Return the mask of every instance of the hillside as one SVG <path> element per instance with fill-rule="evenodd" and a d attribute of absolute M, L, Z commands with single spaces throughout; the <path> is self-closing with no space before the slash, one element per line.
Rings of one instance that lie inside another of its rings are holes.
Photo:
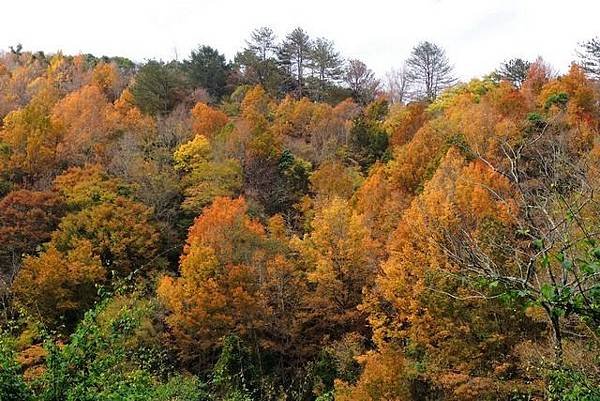
<path fill-rule="evenodd" d="M 584 46 L 581 60 L 561 76 L 543 61 L 510 60 L 485 77 L 458 83 L 443 49 L 430 42 L 417 43 L 403 70 L 381 82 L 361 60 L 344 60 L 328 39 L 311 39 L 299 27 L 277 44 L 268 28 L 255 29 L 246 46 L 231 62 L 210 46 L 201 46 L 183 61 L 135 63 L 125 58 L 28 52 L 17 46 L 0 57 L 0 401 L 126 400 L 147 401 L 337 400 L 346 401 L 463 400 L 600 400 L 600 125 L 599 52 Z"/>

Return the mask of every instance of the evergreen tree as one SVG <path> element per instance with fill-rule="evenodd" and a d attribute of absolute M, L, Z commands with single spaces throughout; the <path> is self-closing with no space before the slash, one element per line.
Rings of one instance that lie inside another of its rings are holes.
<path fill-rule="evenodd" d="M 410 58 L 407 60 L 408 74 L 410 80 L 413 81 L 417 88 L 416 96 L 429 101 L 433 101 L 439 94 L 444 89 L 452 85 L 456 80 L 451 73 L 453 69 L 445 53 L 444 49 L 433 43 L 425 41 L 420 43 L 413 48 Z"/>
<path fill-rule="evenodd" d="M 185 70 L 191 83 L 195 86 L 206 89 L 211 97 L 216 101 L 220 100 L 227 92 L 227 79 L 230 71 L 230 67 L 226 61 L 225 56 L 221 54 L 215 49 L 209 46 L 203 45 L 192 51 L 189 59 L 184 61 Z"/>

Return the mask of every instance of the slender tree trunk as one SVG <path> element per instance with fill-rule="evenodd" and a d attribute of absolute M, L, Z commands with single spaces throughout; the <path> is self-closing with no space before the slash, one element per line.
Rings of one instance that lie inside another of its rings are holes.
<path fill-rule="evenodd" d="M 553 338 L 553 342 L 555 354 L 555 360 L 558 365 L 562 365 L 563 358 L 563 354 L 562 335 L 560 325 L 560 317 L 555 314 L 552 314 L 550 319 L 551 319 L 552 330 Z"/>
<path fill-rule="evenodd" d="M 563 361 L 563 353 L 562 334 L 560 324 L 560 316 L 553 312 L 553 308 L 547 303 L 543 303 L 541 305 L 544 309 L 548 317 L 552 332 L 552 342 L 554 350 L 555 357 L 555 361 L 556 365 L 561 366 Z"/>

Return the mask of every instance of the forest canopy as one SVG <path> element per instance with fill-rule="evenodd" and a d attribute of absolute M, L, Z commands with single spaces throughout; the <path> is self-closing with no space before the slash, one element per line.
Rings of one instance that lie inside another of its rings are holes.
<path fill-rule="evenodd" d="M 208 44 L 201 44 L 184 60 L 134 62 L 125 58 L 28 51 L 17 45 L 0 54 L 0 401 L 124 400 L 145 401 L 221 401 L 600 400 L 600 49 L 598 38 L 580 44 L 578 61 L 559 74 L 542 59 L 508 59 L 484 77 L 459 82 L 444 48 L 428 41 L 417 43 L 402 67 L 379 79 L 363 60 L 344 58 L 332 41 L 297 28 L 280 38 L 267 26 L 252 31 L 232 61 Z"/>

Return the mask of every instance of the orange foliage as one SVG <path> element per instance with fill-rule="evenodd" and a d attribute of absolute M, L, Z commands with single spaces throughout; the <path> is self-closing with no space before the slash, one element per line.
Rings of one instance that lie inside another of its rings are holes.
<path fill-rule="evenodd" d="M 120 72 L 117 66 L 113 63 L 105 63 L 101 62 L 93 70 L 91 80 L 94 85 L 97 86 L 108 99 L 114 100 L 118 93 L 121 82 Z"/>
<path fill-rule="evenodd" d="M 115 110 L 119 112 L 120 116 L 120 121 L 122 129 L 130 131 L 140 137 L 153 135 L 156 130 L 156 123 L 151 117 L 143 114 L 135 105 L 133 101 L 133 96 L 130 90 L 126 89 L 121 94 L 114 104 Z"/>
<path fill-rule="evenodd" d="M 566 121 L 573 130 L 571 134 L 572 147 L 581 151 L 588 151 L 593 144 L 598 132 L 599 128 L 597 103 L 599 99 L 598 91 L 579 66 L 573 64 L 570 69 L 568 74 L 551 81 L 544 85 L 539 94 L 537 100 L 539 106 L 549 110 L 550 115 L 557 116 L 563 108 L 566 110 Z M 567 101 L 566 105 L 562 105 L 553 101 L 553 97 L 561 95 L 566 95 Z"/>
<path fill-rule="evenodd" d="M 51 244 L 62 252 L 68 252 L 76 248 L 81 241 L 88 241 L 91 245 L 94 256 L 99 257 L 104 268 L 108 270 L 113 270 L 122 275 L 126 275 L 138 268 L 144 268 L 144 273 L 156 266 L 159 262 L 156 257 L 158 252 L 159 233 L 151 222 L 153 211 L 144 205 L 122 197 L 118 197 L 113 201 L 104 203 L 84 209 L 79 212 L 67 215 L 61 222 L 57 231 L 53 232 Z"/>
<path fill-rule="evenodd" d="M 527 74 L 527 78 L 524 82 L 521 88 L 522 93 L 528 98 L 530 102 L 534 102 L 545 84 L 549 81 L 552 75 L 551 67 L 542 60 L 544 59 L 538 58 L 530 67 Z"/>
<path fill-rule="evenodd" d="M 55 229 L 64 212 L 64 204 L 57 194 L 50 192 L 40 192 L 25 190 L 18 190 L 10 193 L 0 200 L 0 258 L 1 264 L 0 268 L 4 273 L 8 273 L 10 268 L 18 265 L 21 255 L 35 252 L 36 247 L 49 240 L 51 232 Z"/>
<path fill-rule="evenodd" d="M 241 198 L 236 199 L 218 198 L 195 221 L 189 232 L 188 238 L 180 264 L 180 278 L 163 277 L 158 286 L 158 296 L 170 312 L 167 322 L 171 328 L 175 342 L 183 359 L 190 363 L 204 363 L 220 345 L 224 335 L 234 332 L 243 338 L 253 341 L 258 337 L 263 339 L 257 346 L 268 346 L 265 335 L 274 335 L 265 332 L 267 323 L 271 318 L 273 305 L 269 307 L 269 301 L 276 303 L 284 302 L 273 293 L 269 295 L 264 294 L 264 286 L 273 286 L 273 290 L 282 291 L 287 298 L 287 286 L 282 288 L 276 285 L 280 276 L 290 274 L 283 256 L 268 257 L 267 236 L 261 224 L 249 218 L 245 201 Z M 274 279 L 268 279 L 266 275 L 273 275 Z"/>
<path fill-rule="evenodd" d="M 330 199 L 334 197 L 338 197 L 344 199 L 349 199 L 352 195 L 360 183 L 360 174 L 358 171 L 345 167 L 340 161 L 332 160 L 323 163 L 310 177 L 311 189 L 316 193 L 318 198 L 325 199 Z"/>
<path fill-rule="evenodd" d="M 201 102 L 200 102 L 195 105 L 191 112 L 192 116 L 192 128 L 195 135 L 202 135 L 210 139 L 219 133 L 228 122 L 228 118 L 223 112 L 216 110 Z"/>
<path fill-rule="evenodd" d="M 88 85 L 75 92 L 73 92 L 57 103 L 53 109 L 51 119 L 54 126 L 63 132 L 62 140 L 58 148 L 59 158 L 76 164 L 103 159 L 107 145 L 114 135 L 119 123 L 119 115 L 98 86 Z"/>
<path fill-rule="evenodd" d="M 91 306 L 96 296 L 95 285 L 101 283 L 106 275 L 106 271 L 102 268 L 99 257 L 93 254 L 92 245 L 89 241 L 83 240 L 73 244 L 71 249 L 66 252 L 61 252 L 52 246 L 45 252 L 37 257 L 30 256 L 25 259 L 13 286 L 13 290 L 16 298 L 31 314 L 48 324 L 58 324 L 60 317 L 66 317 L 67 321 L 72 322 L 74 318 L 80 317 L 82 312 Z"/>
<path fill-rule="evenodd" d="M 412 348 L 422 350 L 430 361 L 426 377 L 436 386 L 448 386 L 450 394 L 456 391 L 455 400 L 466 398 L 464 383 L 469 383 L 469 391 L 481 397 L 491 394 L 497 389 L 493 370 L 485 373 L 481 364 L 484 359 L 493 366 L 510 360 L 510 349 L 518 339 L 507 334 L 522 327 L 524 315 L 513 314 L 499 326 L 491 317 L 482 316 L 504 313 L 489 302 L 476 299 L 459 301 L 442 294 L 444 292 L 460 296 L 468 294 L 468 289 L 458 287 L 451 274 L 457 270 L 440 246 L 450 237 L 464 231 L 469 232 L 476 238 L 501 235 L 506 230 L 510 231 L 516 211 L 511 200 L 511 187 L 505 179 L 481 162 L 466 162 L 457 150 L 451 148 L 424 189 L 404 213 L 388 244 L 389 259 L 382 265 L 383 272 L 377 279 L 377 286 L 364 303 L 364 308 L 370 310 L 370 321 L 374 329 L 374 340 L 384 349 L 389 342 L 396 344 L 410 343 Z M 445 373 L 459 372 L 468 378 L 453 385 L 444 382 Z M 477 332 L 489 333 L 489 340 L 482 344 L 478 338 Z M 505 350 L 500 354 L 494 354 L 499 347 Z M 381 308 L 382 300 L 389 307 Z M 485 352 L 490 352 L 490 356 L 482 357 Z M 480 388 L 484 383 L 491 384 Z"/>
<path fill-rule="evenodd" d="M 409 377 L 408 364 L 404 357 L 402 352 L 391 348 L 387 348 L 380 353 L 371 353 L 361 357 L 360 361 L 363 368 L 363 372 L 357 382 L 353 385 L 340 381 L 336 381 L 335 387 L 336 391 L 336 400 L 343 401 L 405 401 L 414 399 L 411 394 L 411 386 Z"/>
<path fill-rule="evenodd" d="M 316 330 L 338 336 L 346 331 L 364 331 L 364 315 L 357 309 L 363 290 L 371 286 L 376 268 L 377 251 L 368 231 L 364 226 L 359 216 L 352 212 L 347 201 L 338 198 L 334 198 L 317 213 L 312 223 L 313 231 L 302 240 L 295 238 L 293 247 L 299 251 L 308 273 L 307 279 L 315 285 L 315 290 L 308 295 L 307 301 L 312 315 L 317 325 Z"/>
<path fill-rule="evenodd" d="M 427 121 L 426 104 L 417 102 L 414 102 L 407 105 L 395 104 L 391 107 L 389 115 L 385 123 L 385 128 L 390 138 L 390 145 L 397 146 L 403 145 L 411 140 L 414 135 L 423 124 Z"/>
<path fill-rule="evenodd" d="M 247 206 L 243 198 L 232 200 L 220 197 L 215 199 L 211 207 L 205 210 L 195 221 L 188 233 L 188 240 L 180 263 L 186 263 L 188 252 L 193 244 L 200 244 L 211 247 L 219 259 L 225 263 L 251 262 L 254 249 L 259 241 L 264 235 L 264 229 L 260 223 L 246 216 Z"/>

